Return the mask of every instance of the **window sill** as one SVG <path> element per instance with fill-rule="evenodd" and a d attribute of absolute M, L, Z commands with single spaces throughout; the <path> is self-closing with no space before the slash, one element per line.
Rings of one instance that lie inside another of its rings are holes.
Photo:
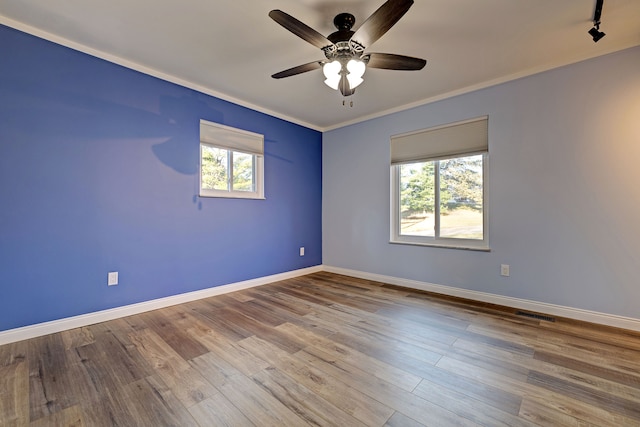
<path fill-rule="evenodd" d="M 487 252 L 491 252 L 491 249 L 488 247 L 470 246 L 450 244 L 429 243 L 421 242 L 410 242 L 406 241 L 390 240 L 389 243 L 391 244 L 406 245 L 418 246 L 439 248 L 448 249 L 465 250 L 472 251 Z"/>
<path fill-rule="evenodd" d="M 261 200 L 266 200 L 266 197 L 262 196 L 257 196 L 254 194 L 249 194 L 227 193 L 222 192 L 215 194 L 199 194 L 198 197 L 201 198 L 223 198 L 238 199 Z"/>

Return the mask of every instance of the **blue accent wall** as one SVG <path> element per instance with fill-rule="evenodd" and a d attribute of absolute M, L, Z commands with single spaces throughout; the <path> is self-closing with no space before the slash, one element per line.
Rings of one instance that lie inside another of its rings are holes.
<path fill-rule="evenodd" d="M 313 266 L 321 264 L 322 133 L 176 85 L 0 25 L 0 331 Z M 200 118 L 265 135 L 265 200 L 198 198 L 199 124 Z M 119 286 L 107 287 L 107 272 L 119 271 Z M 299 257 L 299 246 L 305 246 L 305 257 Z"/>

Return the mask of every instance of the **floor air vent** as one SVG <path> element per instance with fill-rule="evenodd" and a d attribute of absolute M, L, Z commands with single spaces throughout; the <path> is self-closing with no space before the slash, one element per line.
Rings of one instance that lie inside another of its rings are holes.
<path fill-rule="evenodd" d="M 535 319 L 547 321 L 551 322 L 555 322 L 555 318 L 553 317 L 539 314 L 521 311 L 516 311 L 516 315 Z"/>

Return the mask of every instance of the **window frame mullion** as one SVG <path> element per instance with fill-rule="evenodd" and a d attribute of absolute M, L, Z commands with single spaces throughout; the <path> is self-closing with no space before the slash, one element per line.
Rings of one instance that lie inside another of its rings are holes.
<path fill-rule="evenodd" d="M 253 155 L 255 156 L 252 156 L 252 190 L 253 192 L 257 191 L 257 184 L 256 180 L 257 168 L 257 156 Z"/>
<path fill-rule="evenodd" d="M 434 163 L 434 213 L 434 239 L 440 239 L 440 164 L 439 160 L 435 160 Z"/>
<path fill-rule="evenodd" d="M 233 188 L 233 178 L 234 174 L 233 169 L 233 151 L 229 148 L 227 151 L 227 159 L 228 183 L 227 187 L 230 192 L 234 191 Z"/>

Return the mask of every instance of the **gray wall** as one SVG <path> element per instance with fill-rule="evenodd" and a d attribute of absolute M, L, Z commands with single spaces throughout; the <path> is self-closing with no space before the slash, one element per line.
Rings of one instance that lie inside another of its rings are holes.
<path fill-rule="evenodd" d="M 554 304 L 640 319 L 640 51 L 637 47 L 325 133 L 323 137 L 323 261 L 325 265 Z M 489 239 L 491 253 L 389 244 L 390 196 L 389 139 L 391 135 L 489 114 Z M 500 277 L 500 263 L 511 264 L 511 278 Z M 366 84 L 359 90 L 376 90 Z M 423 80 L 428 84 L 428 66 Z"/>

